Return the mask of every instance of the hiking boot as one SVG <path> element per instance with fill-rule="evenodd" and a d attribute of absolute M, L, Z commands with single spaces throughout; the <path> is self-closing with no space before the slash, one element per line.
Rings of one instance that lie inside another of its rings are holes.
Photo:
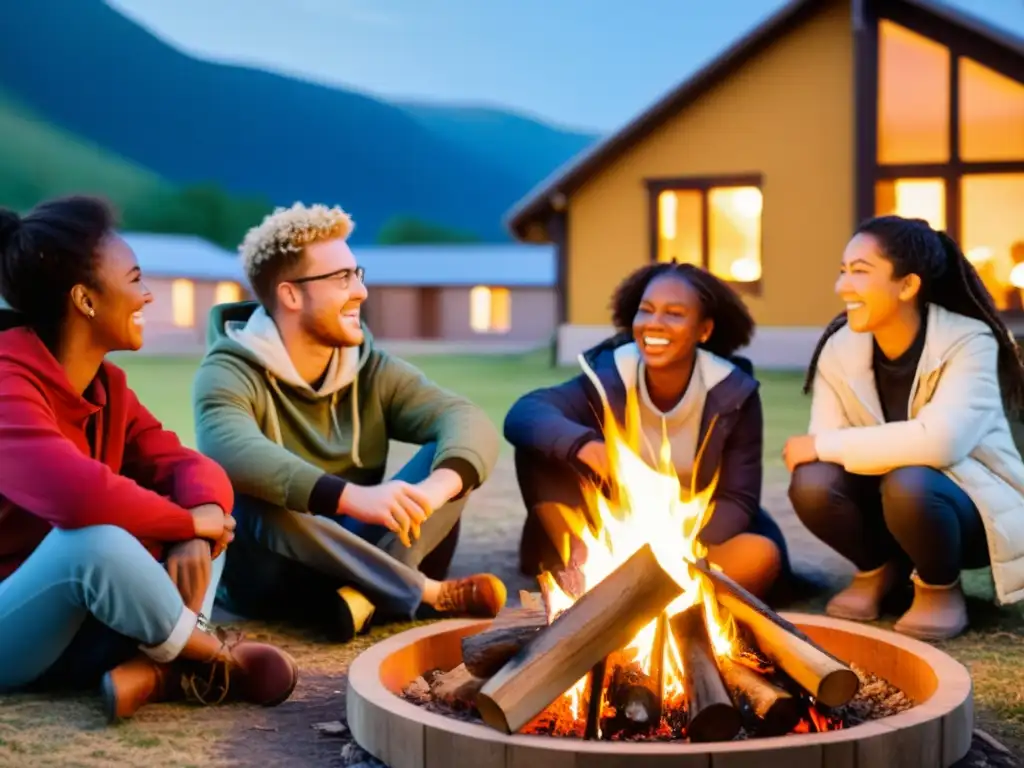
<path fill-rule="evenodd" d="M 895 623 L 894 630 L 909 636 L 928 641 L 938 641 L 950 639 L 959 635 L 967 629 L 969 622 L 965 598 L 959 578 L 951 584 L 943 586 L 925 584 L 915 572 L 911 577 L 914 585 L 914 599 L 910 609 Z"/>
<path fill-rule="evenodd" d="M 220 629 L 216 632 L 222 640 L 221 648 L 215 656 L 206 662 L 181 661 L 181 687 L 187 699 L 207 706 L 228 701 L 243 701 L 267 707 L 276 706 L 289 698 L 298 681 L 298 666 L 290 655 L 272 645 L 247 640 L 240 633 L 235 637 L 229 638 Z M 179 669 L 177 662 L 175 672 Z"/>
<path fill-rule="evenodd" d="M 478 574 L 466 578 L 441 582 L 436 608 L 439 613 L 466 615 L 471 617 L 494 618 L 504 606 L 507 598 L 506 588 L 502 581 L 492 574 Z"/>
<path fill-rule="evenodd" d="M 376 607 L 363 595 L 353 588 L 347 586 L 339 589 L 334 595 L 324 623 L 324 628 L 330 642 L 343 643 L 350 641 L 358 634 L 363 634 L 369 630 Z"/>
<path fill-rule="evenodd" d="M 108 671 L 103 677 L 101 684 L 101 693 L 105 715 L 109 724 L 113 724 L 123 719 L 131 718 L 145 704 L 166 701 L 170 698 L 170 690 L 169 681 L 172 675 L 170 665 L 155 662 L 147 656 L 142 654 Z"/>
<path fill-rule="evenodd" d="M 874 570 L 855 574 L 851 583 L 829 601 L 826 607 L 827 616 L 856 621 L 873 621 L 879 618 L 881 603 L 896 584 L 898 570 L 895 563 L 890 562 Z"/>

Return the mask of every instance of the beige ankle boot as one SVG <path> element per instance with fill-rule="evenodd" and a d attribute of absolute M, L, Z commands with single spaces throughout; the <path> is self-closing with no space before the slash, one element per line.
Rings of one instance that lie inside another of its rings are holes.
<path fill-rule="evenodd" d="M 869 572 L 857 572 L 850 585 L 833 597 L 826 606 L 826 613 L 832 617 L 856 621 L 872 621 L 878 619 L 882 601 L 895 585 L 898 572 L 895 564 L 891 562 Z"/>
<path fill-rule="evenodd" d="M 910 608 L 894 626 L 895 631 L 923 640 L 936 641 L 953 638 L 966 630 L 969 623 L 965 599 L 959 577 L 953 584 L 941 586 L 929 585 L 920 580 L 916 573 L 911 576 L 914 586 L 914 599 Z"/>

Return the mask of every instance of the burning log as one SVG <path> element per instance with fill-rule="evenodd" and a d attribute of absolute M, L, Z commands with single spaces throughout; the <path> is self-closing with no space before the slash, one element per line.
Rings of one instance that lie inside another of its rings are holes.
<path fill-rule="evenodd" d="M 607 658 L 603 658 L 596 663 L 589 673 L 588 689 L 589 693 L 584 736 L 585 740 L 597 740 L 601 738 L 601 718 L 602 708 L 605 692 L 605 681 L 607 666 Z"/>
<path fill-rule="evenodd" d="M 704 563 L 689 562 L 691 566 L 713 582 L 719 603 L 731 613 L 736 621 L 745 624 L 755 638 L 762 652 L 817 700 L 829 707 L 843 706 L 855 696 L 860 682 L 849 666 L 820 647 L 807 636 L 723 573 L 712 569 Z"/>
<path fill-rule="evenodd" d="M 616 666 L 609 685 L 607 698 L 610 704 L 615 707 L 617 713 L 616 720 L 618 725 L 633 732 L 647 731 L 657 727 L 661 719 L 662 707 L 662 699 L 657 678 L 646 674 L 636 662 Z"/>
<path fill-rule="evenodd" d="M 462 641 L 463 660 L 467 669 L 474 675 L 481 678 L 488 678 L 494 675 L 544 627 L 548 625 L 548 615 L 545 609 L 505 607 L 499 613 L 488 628 L 476 634 L 465 637 Z"/>
<path fill-rule="evenodd" d="M 496 729 L 508 733 L 516 732 L 581 679 L 593 666 L 613 652 L 623 647 L 681 593 L 680 585 L 662 568 L 649 545 L 645 545 L 602 581 L 596 584 L 549 626 L 543 629 L 482 688 L 476 701 L 483 720 Z"/>
<path fill-rule="evenodd" d="M 671 630 L 679 648 L 683 668 L 684 686 L 688 717 L 687 734 L 691 742 L 726 741 L 736 737 L 742 726 L 742 719 L 739 711 L 733 704 L 720 675 L 705 624 L 703 605 L 698 603 L 670 619 Z"/>
<path fill-rule="evenodd" d="M 726 659 L 719 661 L 719 670 L 735 704 L 739 707 L 745 703 L 758 720 L 756 730 L 759 736 L 776 736 L 789 733 L 801 719 L 800 701 L 784 690 L 774 685 L 748 666 Z"/>

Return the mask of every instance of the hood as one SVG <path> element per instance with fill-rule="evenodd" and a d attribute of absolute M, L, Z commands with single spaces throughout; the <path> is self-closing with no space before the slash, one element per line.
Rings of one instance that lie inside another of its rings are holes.
<path fill-rule="evenodd" d="M 22 315 L 11 309 L 0 308 L 0 365 L 18 367 L 31 373 L 46 389 L 51 395 L 60 400 L 66 410 L 65 415 L 70 418 L 87 418 L 106 404 L 106 389 L 102 386 L 92 386 L 89 393 L 91 401 L 74 391 L 64 369 L 35 332 L 25 325 Z"/>
<path fill-rule="evenodd" d="M 212 308 L 207 333 L 207 342 L 211 352 L 224 353 L 248 359 L 266 370 L 269 375 L 312 397 L 324 397 L 333 395 L 351 384 L 368 358 L 373 346 L 373 339 L 368 328 L 363 324 L 364 340 L 360 347 L 337 348 L 333 354 L 324 380 L 316 391 L 298 373 L 283 343 L 278 328 L 267 312 L 255 301 L 218 305 Z"/>
<path fill-rule="evenodd" d="M 336 416 L 339 393 L 351 384 L 352 458 L 355 466 L 362 466 L 359 450 L 360 430 L 358 374 L 373 350 L 373 338 L 368 328 L 363 323 L 364 340 L 360 347 L 337 348 L 332 356 L 323 382 L 316 391 L 299 375 L 284 345 L 277 327 L 273 320 L 258 302 L 249 301 L 214 306 L 211 311 L 207 334 L 209 356 L 228 355 L 245 359 L 262 368 L 270 386 L 285 405 L 288 398 L 281 390 L 278 382 L 285 382 L 295 392 L 308 399 L 330 398 L 329 410 L 332 430 L 339 435 L 343 432 Z M 267 405 L 272 440 L 283 446 L 283 441 L 277 409 L 271 398 Z"/>

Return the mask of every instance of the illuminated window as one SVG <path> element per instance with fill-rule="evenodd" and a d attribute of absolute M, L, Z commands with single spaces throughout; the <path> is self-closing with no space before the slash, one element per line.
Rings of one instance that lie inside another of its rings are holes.
<path fill-rule="evenodd" d="M 172 282 L 171 289 L 171 299 L 174 326 L 185 328 L 193 328 L 195 321 L 195 287 L 193 281 L 186 279 L 177 279 Z"/>
<path fill-rule="evenodd" d="M 720 278 L 735 283 L 758 283 L 762 274 L 761 249 L 761 226 L 763 199 L 761 190 L 755 186 L 709 186 L 699 188 L 664 190 L 657 195 L 657 240 L 656 259 L 662 262 L 675 261 L 702 266 Z"/>
<path fill-rule="evenodd" d="M 473 331 L 480 333 L 507 333 L 511 327 L 511 297 L 509 289 L 498 287 L 476 286 L 470 290 L 470 325 Z"/>
<path fill-rule="evenodd" d="M 961 58 L 959 67 L 960 89 L 960 154 L 964 161 L 1024 160 L 1024 85 L 966 58 Z"/>
<path fill-rule="evenodd" d="M 1022 292 L 1024 288 L 1024 190 L 1024 173 L 1006 174 L 964 175 L 961 187 L 962 245 L 968 258 L 975 267 L 999 309 L 1021 311 L 1024 307 Z"/>
<path fill-rule="evenodd" d="M 242 296 L 240 284 L 230 281 L 218 282 L 215 289 L 214 305 L 233 303 L 241 301 Z"/>
<path fill-rule="evenodd" d="M 883 164 L 944 163 L 949 161 L 950 99 L 949 87 L 951 66 L 950 52 L 946 47 L 887 20 L 882 20 L 879 25 L 878 126 L 878 162 Z"/>
<path fill-rule="evenodd" d="M 881 181 L 876 184 L 876 215 L 889 215 L 894 214 L 908 218 L 920 218 L 926 220 L 934 229 L 945 229 L 945 182 L 941 179 L 899 179 Z"/>

